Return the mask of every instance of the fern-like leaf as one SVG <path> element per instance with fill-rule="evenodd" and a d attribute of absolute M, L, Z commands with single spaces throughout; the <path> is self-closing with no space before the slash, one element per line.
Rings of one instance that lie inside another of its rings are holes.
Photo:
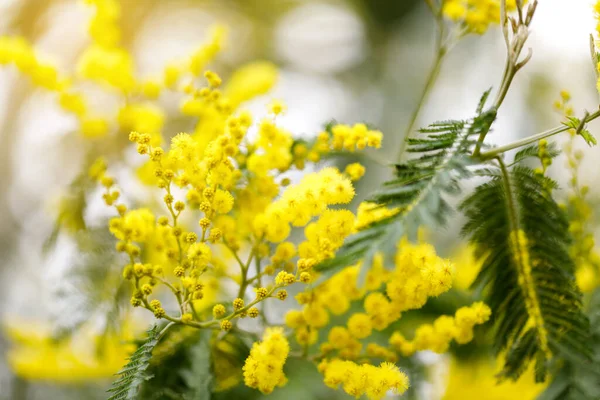
<path fill-rule="evenodd" d="M 149 365 L 153 350 L 159 339 L 156 325 L 147 331 L 148 337 L 129 358 L 127 364 L 116 374 L 120 376 L 112 385 L 108 392 L 112 394 L 108 400 L 133 400 L 137 399 L 138 390 L 140 385 L 146 380 L 150 378 L 146 372 Z"/>
<path fill-rule="evenodd" d="M 553 199 L 547 188 L 557 186 L 551 179 L 538 175 L 529 167 L 515 166 L 509 171 L 500 159 L 500 167 L 484 171 L 492 180 L 479 186 L 472 195 L 462 203 L 461 208 L 469 220 L 462 230 L 476 247 L 476 256 L 482 260 L 482 268 L 474 284 L 481 289 L 486 288 L 487 303 L 491 306 L 495 322 L 495 343 L 497 352 L 507 351 L 502 376 L 516 380 L 530 362 L 535 362 L 537 381 L 544 381 L 549 360 L 557 356 L 586 361 L 590 359 L 589 336 L 589 323 L 582 311 L 581 295 L 576 286 L 573 274 L 573 263 L 569 255 L 568 247 L 570 243 L 567 220 L 563 211 Z"/>
<path fill-rule="evenodd" d="M 600 398 L 600 289 L 596 289 L 591 298 L 587 307 L 591 326 L 593 349 L 593 357 L 592 362 L 584 363 L 565 360 L 561 365 L 552 382 L 543 393 L 539 396 L 538 400 L 596 400 Z"/>
<path fill-rule="evenodd" d="M 397 213 L 392 216 L 369 225 L 350 237 L 338 251 L 335 258 L 326 260 L 315 268 L 327 275 L 343 267 L 362 261 L 363 268 L 361 276 L 364 276 L 376 252 L 391 250 L 403 235 L 413 236 L 420 225 L 444 224 L 449 213 L 452 209 L 445 197 L 460 192 L 459 182 L 471 175 L 468 167 L 474 163 L 470 153 L 477 136 L 484 132 L 488 132 L 496 116 L 495 110 L 481 112 L 483 100 L 479 107 L 477 116 L 467 121 L 446 121 L 435 123 L 420 131 L 423 135 L 417 138 L 409 138 L 407 151 L 417 157 L 395 167 L 395 178 L 385 183 L 369 200 L 381 206 L 396 209 Z"/>

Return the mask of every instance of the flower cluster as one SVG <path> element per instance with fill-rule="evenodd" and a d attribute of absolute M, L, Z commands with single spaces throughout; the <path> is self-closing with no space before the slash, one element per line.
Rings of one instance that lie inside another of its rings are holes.
<path fill-rule="evenodd" d="M 461 345 L 470 342 L 473 338 L 473 330 L 476 325 L 485 323 L 489 318 L 491 314 L 490 308 L 486 305 L 480 302 L 476 302 L 472 306 L 459 308 L 454 317 L 448 316 L 443 316 L 439 317 L 431 324 L 426 324 L 419 326 L 416 330 L 414 339 L 411 341 L 407 340 L 400 332 L 394 332 L 390 338 L 389 342 L 392 347 L 403 355 L 408 357 L 418 351 L 429 350 L 439 353 L 447 352 L 450 342 L 454 340 Z"/>
<path fill-rule="evenodd" d="M 322 360 L 344 360 L 349 362 L 332 364 L 332 370 L 325 369 L 325 382 L 333 388 L 344 381 L 339 378 L 341 365 L 349 371 L 353 361 L 364 359 L 382 359 L 388 362 L 396 362 L 399 353 L 405 356 L 413 355 L 414 351 L 432 349 L 439 352 L 447 351 L 449 342 L 453 339 L 460 343 L 466 343 L 472 339 L 474 325 L 484 323 L 489 318 L 490 309 L 482 303 L 460 309 L 455 317 L 440 317 L 432 326 L 424 325 L 419 328 L 414 342 L 399 346 L 400 333 L 394 334 L 389 348 L 373 343 L 365 343 L 375 331 L 382 331 L 401 318 L 402 312 L 422 307 L 429 297 L 435 297 L 451 288 L 453 267 L 450 262 L 437 256 L 432 246 L 427 244 L 412 244 L 403 239 L 396 255 L 396 267 L 392 270 L 384 269 L 384 258 L 380 255 L 375 257 L 371 268 L 366 275 L 364 287 L 357 286 L 360 265 L 347 267 L 323 283 L 300 294 L 296 298 L 304 309 L 288 311 L 285 319 L 286 325 L 294 330 L 297 342 L 306 347 L 317 342 L 320 332 L 328 326 L 331 314 L 340 315 L 347 313 L 350 309 L 352 302 L 361 301 L 364 311 L 354 312 L 347 316 L 346 326 L 333 326 L 328 330 L 326 340 L 320 346 Z M 364 382 L 357 388 L 350 388 L 350 383 L 343 385 L 346 392 L 356 395 L 366 393 L 372 398 L 378 398 L 377 389 Z"/>
<path fill-rule="evenodd" d="M 80 335 L 76 338 L 67 338 L 57 341 L 50 326 L 23 321 L 14 321 L 3 326 L 3 332 L 15 345 L 6 353 L 6 360 L 16 375 L 24 379 L 50 381 L 65 383 L 82 383 L 90 380 L 111 378 L 122 366 L 123 360 L 135 350 L 133 330 L 128 326 L 124 326 L 119 333 L 100 334 L 87 324 L 80 331 Z"/>
<path fill-rule="evenodd" d="M 281 198 L 269 205 L 264 212 L 256 217 L 254 223 L 254 233 L 259 237 L 264 237 L 271 242 L 277 243 L 286 239 L 291 231 L 291 225 L 298 227 L 306 226 L 306 236 L 308 241 L 299 246 L 301 257 L 313 257 L 319 260 L 332 256 L 331 252 L 340 246 L 344 238 L 353 230 L 354 216 L 351 212 L 343 210 L 328 210 L 328 206 L 338 204 L 348 204 L 354 196 L 354 189 L 349 178 L 343 175 L 336 168 L 326 168 L 318 172 L 305 176 L 300 183 L 285 190 Z M 318 242 L 320 238 L 331 241 L 330 245 L 310 242 Z M 314 217 L 319 217 L 318 221 L 307 225 Z"/>
<path fill-rule="evenodd" d="M 319 370 L 325 375 L 325 384 L 330 387 L 336 389 L 341 385 L 345 392 L 357 398 L 365 394 L 368 399 L 375 400 L 383 398 L 389 390 L 397 394 L 402 394 L 408 389 L 409 385 L 408 377 L 393 364 L 388 362 L 381 363 L 379 367 L 368 364 L 357 364 L 351 361 L 336 360 L 324 361 L 319 365 Z"/>
<path fill-rule="evenodd" d="M 284 385 L 287 381 L 283 371 L 283 367 L 289 352 L 289 344 L 281 328 L 267 328 L 261 342 L 254 343 L 252 348 L 243 368 L 245 384 L 252 388 L 259 389 L 262 393 L 267 394 L 271 393 L 275 387 Z"/>
<path fill-rule="evenodd" d="M 481 34 L 485 33 L 491 24 L 498 24 L 500 21 L 500 0 L 448 0 L 443 3 L 443 14 L 449 19 L 461 24 L 466 31 Z M 507 0 L 507 11 L 516 9 L 516 0 Z"/>
<path fill-rule="evenodd" d="M 0 65 L 13 64 L 24 74 L 30 77 L 33 83 L 45 89 L 56 93 L 62 109 L 76 117 L 79 123 L 80 133 L 87 138 L 98 138 L 117 132 L 135 130 L 151 134 L 155 145 L 160 144 L 161 139 L 160 132 L 166 121 L 166 113 L 157 102 L 163 90 L 184 91 L 190 87 L 181 81 L 200 75 L 208 63 L 213 60 L 221 48 L 225 35 L 223 28 L 215 27 L 211 40 L 192 53 L 187 59 L 170 62 L 164 69 L 162 76 L 148 77 L 135 76 L 135 66 L 131 54 L 120 45 L 121 32 L 118 24 L 120 17 L 120 3 L 115 0 L 85 0 L 94 10 L 89 26 L 90 42 L 75 62 L 75 71 L 64 73 L 43 59 L 24 38 L 16 37 L 0 37 Z M 271 63 L 261 62 L 243 67 L 236 75 L 235 82 L 226 89 L 236 105 L 258 94 L 264 93 L 271 88 L 278 73 Z M 98 114 L 89 104 L 97 89 L 103 90 L 120 105 L 115 114 Z M 187 115 L 195 115 L 201 111 L 187 112 L 190 108 L 189 101 L 182 105 L 182 112 Z"/>

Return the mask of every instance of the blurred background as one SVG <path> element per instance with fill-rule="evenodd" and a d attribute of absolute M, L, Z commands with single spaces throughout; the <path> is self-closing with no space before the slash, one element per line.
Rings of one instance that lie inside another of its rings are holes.
<path fill-rule="evenodd" d="M 423 0 L 122 0 L 123 46 L 133 54 L 137 75 L 149 78 L 161 72 L 169 60 L 186 55 L 206 39 L 213 23 L 226 24 L 230 33 L 226 48 L 211 68 L 226 77 L 235 68 L 254 59 L 270 60 L 280 68 L 279 81 L 270 93 L 244 106 L 260 116 L 269 100 L 280 97 L 288 104 L 288 112 L 278 121 L 299 137 L 313 137 L 332 119 L 345 123 L 366 122 L 384 132 L 384 144 L 375 161 L 366 161 L 369 176 L 360 182 L 357 192 L 367 193 L 386 177 L 386 164 L 397 161 L 399 145 L 421 92 L 434 54 L 435 23 Z M 0 318 L 6 325 L 25 324 L 41 336 L 52 322 L 70 317 L 67 302 L 79 302 L 67 280 L 71 266 L 82 261 L 74 241 L 60 235 L 50 253 L 43 250 L 54 230 L 57 203 L 84 164 L 81 137 L 73 134 L 77 121 L 58 107 L 54 94 L 35 87 L 13 67 L 0 68 Z M 589 49 L 589 34 L 595 30 L 591 0 L 541 0 L 528 44 L 533 50 L 533 58 L 516 79 L 489 140 L 500 145 L 558 125 L 562 117 L 551 108 L 561 89 L 568 89 L 574 96 L 572 104 L 576 112 L 597 107 L 598 99 Z M 484 36 L 470 35 L 458 43 L 444 62 L 438 81 L 418 120 L 417 127 L 439 119 L 470 117 L 483 91 L 499 83 L 505 59 L 504 43 L 498 27 L 491 28 Z M 0 34 L 27 38 L 43 58 L 65 71 L 72 71 L 74 61 L 89 42 L 87 30 L 90 10 L 77 0 L 0 0 Z M 70 385 L 42 382 L 26 382 L 14 376 L 4 357 L 0 358 L 0 399 L 101 399 L 107 383 Z M 597 204 L 599 148 L 587 148 L 581 140 L 585 154 L 581 180 L 590 186 L 590 199 Z M 437 232 L 429 232 L 443 255 L 449 256 L 456 246 L 460 220 Z M 562 159 L 553 165 L 550 173 L 564 184 L 568 174 Z M 435 382 L 421 390 L 419 398 L 436 399 L 441 393 Z M 0 354 L 6 354 L 11 345 L 4 330 L 0 330 Z M 92 206 L 85 215 L 91 225 L 104 216 Z M 433 356 L 429 362 L 447 370 L 449 361 Z M 177 109 L 162 98 L 167 113 Z M 591 124 L 593 135 L 599 126 Z M 318 379 L 316 373 L 305 379 Z M 333 394 L 329 391 L 314 398 Z"/>

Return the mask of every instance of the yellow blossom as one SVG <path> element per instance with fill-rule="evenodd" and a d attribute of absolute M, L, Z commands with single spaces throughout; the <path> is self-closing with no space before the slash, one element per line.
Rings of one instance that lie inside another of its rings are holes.
<path fill-rule="evenodd" d="M 277 328 L 268 328 L 263 335 L 263 341 L 254 343 L 243 368 L 245 384 L 249 387 L 259 389 L 262 393 L 267 394 L 271 393 L 276 387 L 285 385 L 287 380 L 282 370 L 289 352 L 289 344 L 281 329 Z"/>
<path fill-rule="evenodd" d="M 125 360 L 136 348 L 130 341 L 134 338 L 130 329 L 124 329 L 119 335 L 115 334 L 101 335 L 95 333 L 87 327 L 78 331 L 75 337 L 57 342 L 51 337 L 48 327 L 30 322 L 19 322 L 18 324 L 14 321 L 5 327 L 6 334 L 13 343 L 7 355 L 7 360 L 12 370 L 23 379 L 59 382 L 64 383 L 79 383 L 99 379 L 109 379 L 122 368 Z"/>

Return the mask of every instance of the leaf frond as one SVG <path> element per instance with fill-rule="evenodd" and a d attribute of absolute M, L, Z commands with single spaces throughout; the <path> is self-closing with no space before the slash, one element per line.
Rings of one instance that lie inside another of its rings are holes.
<path fill-rule="evenodd" d="M 148 337 L 129 358 L 127 364 L 116 374 L 120 376 L 112 385 L 108 391 L 111 395 L 108 400 L 136 400 L 139 387 L 145 380 L 150 379 L 146 372 L 149 365 L 153 350 L 159 339 L 156 325 L 147 331 Z"/>
<path fill-rule="evenodd" d="M 476 247 L 476 257 L 482 261 L 482 268 L 473 286 L 487 289 L 487 302 L 492 309 L 495 322 L 495 347 L 497 352 L 506 352 L 504 368 L 501 373 L 501 377 L 517 379 L 531 361 L 536 364 L 536 380 L 544 380 L 548 366 L 555 357 L 588 361 L 592 355 L 589 346 L 589 323 L 582 310 L 581 295 L 574 281 L 574 266 L 569 254 L 570 237 L 568 221 L 563 211 L 553 199 L 548 187 L 556 187 L 556 183 L 527 167 L 518 165 L 508 170 L 500 159 L 500 167 L 494 172 L 488 171 L 491 180 L 481 185 L 459 206 L 468 219 L 462 231 Z"/>
<path fill-rule="evenodd" d="M 594 400 L 600 398 L 600 290 L 597 289 L 592 295 L 589 303 L 587 307 L 589 316 L 592 336 L 593 350 L 593 356 L 592 361 L 583 363 L 570 360 L 564 360 L 558 367 L 553 379 L 546 389 L 538 398 L 540 400 Z"/>

